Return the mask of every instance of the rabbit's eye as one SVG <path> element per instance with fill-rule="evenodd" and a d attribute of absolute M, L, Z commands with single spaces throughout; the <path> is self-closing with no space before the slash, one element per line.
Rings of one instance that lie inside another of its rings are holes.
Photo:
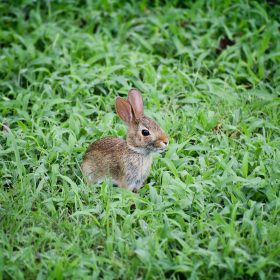
<path fill-rule="evenodd" d="M 142 135 L 145 136 L 151 135 L 150 134 L 150 133 L 147 129 L 143 129 L 142 131 Z"/>

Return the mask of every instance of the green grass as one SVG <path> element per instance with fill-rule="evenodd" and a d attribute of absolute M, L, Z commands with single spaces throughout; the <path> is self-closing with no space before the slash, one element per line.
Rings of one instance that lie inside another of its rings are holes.
<path fill-rule="evenodd" d="M 135 1 L 131 3 L 119 1 L 49 1 L 38 3 L 22 0 L 15 6 L 0 2 L 0 123 L 9 127 L 0 131 L 0 279 L 238 279 L 280 279 L 280 97 L 280 46 L 279 23 L 280 5 L 275 1 L 197 1 L 194 5 L 187 1 Z M 147 114 L 158 121 L 170 136 L 170 146 L 164 157 L 155 156 L 151 174 L 139 195 L 112 186 L 108 180 L 100 185 L 88 186 L 83 182 L 80 167 L 81 160 L 89 143 L 106 135 L 125 136 L 126 128 L 115 113 L 114 102 L 117 95 L 125 96 L 131 87 L 138 87 L 143 93 Z M 220 40 L 235 41 L 225 49 L 219 49 Z"/>

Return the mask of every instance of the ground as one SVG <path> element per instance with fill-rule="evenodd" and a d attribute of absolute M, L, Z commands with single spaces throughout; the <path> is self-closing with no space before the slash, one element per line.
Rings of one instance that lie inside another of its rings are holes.
<path fill-rule="evenodd" d="M 0 2 L 0 177 L 0 279 L 239 279 L 280 279 L 280 200 L 279 196 L 280 174 L 280 67 L 279 4 L 275 1 L 162 1 L 34 1 L 22 0 L 13 6 L 4 1 Z M 131 87 L 136 87 L 143 92 L 147 115 L 157 120 L 170 136 L 170 145 L 164 156 L 155 155 L 151 174 L 139 194 L 113 187 L 109 180 L 99 185 L 87 186 L 82 179 L 80 164 L 86 148 L 93 141 L 107 135 L 125 137 L 126 128 L 115 113 L 114 103 L 116 95 L 125 96 Z"/>

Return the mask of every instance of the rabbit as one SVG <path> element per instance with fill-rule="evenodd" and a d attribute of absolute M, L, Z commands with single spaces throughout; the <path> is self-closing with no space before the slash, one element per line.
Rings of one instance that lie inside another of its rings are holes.
<path fill-rule="evenodd" d="M 106 137 L 96 141 L 89 145 L 83 160 L 81 167 L 83 173 L 88 183 L 98 183 L 106 177 L 111 177 L 113 184 L 126 189 L 136 192 L 140 189 L 149 175 L 152 162 L 152 154 L 155 152 L 163 152 L 166 148 L 169 142 L 168 137 L 158 124 L 153 120 L 144 115 L 143 100 L 140 91 L 134 88 L 128 91 L 128 99 L 126 100 L 120 97 L 116 97 L 116 111 L 119 117 L 125 122 L 128 127 L 128 131 L 126 140 L 115 137 Z"/>

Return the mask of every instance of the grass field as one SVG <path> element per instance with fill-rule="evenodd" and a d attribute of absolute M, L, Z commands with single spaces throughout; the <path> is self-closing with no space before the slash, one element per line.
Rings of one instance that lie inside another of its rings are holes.
<path fill-rule="evenodd" d="M 275 1 L 197 1 L 194 5 L 189 1 L 89 1 L 51 1 L 39 2 L 23 0 L 13 6 L 4 1 L 0 1 L 0 177 L 0 279 L 280 279 L 280 59 L 279 4 Z M 151 175 L 138 195 L 112 186 L 109 180 L 99 185 L 87 186 L 83 181 L 79 164 L 89 143 L 104 136 L 111 135 L 125 137 L 126 127 L 115 113 L 114 104 L 116 95 L 125 96 L 131 87 L 138 87 L 143 93 L 147 115 L 157 120 L 170 136 L 170 146 L 164 156 L 155 155 Z"/>

